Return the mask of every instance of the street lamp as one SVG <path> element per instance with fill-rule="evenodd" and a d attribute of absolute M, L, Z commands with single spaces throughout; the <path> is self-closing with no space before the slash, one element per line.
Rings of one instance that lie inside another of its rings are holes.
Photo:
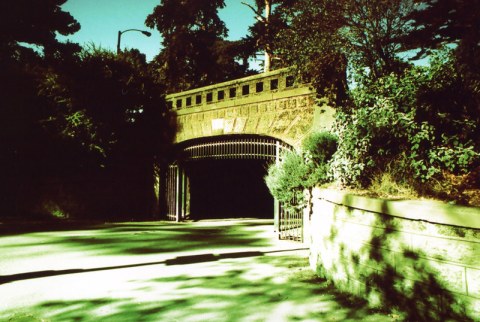
<path fill-rule="evenodd" d="M 136 31 L 140 32 L 146 36 L 149 37 L 151 36 L 151 33 L 147 31 L 136 29 L 127 29 L 129 30 L 119 31 L 118 30 L 117 47 L 117 54 L 121 53 L 120 52 L 121 36 L 121 35 L 126 32 L 131 31 Z"/>

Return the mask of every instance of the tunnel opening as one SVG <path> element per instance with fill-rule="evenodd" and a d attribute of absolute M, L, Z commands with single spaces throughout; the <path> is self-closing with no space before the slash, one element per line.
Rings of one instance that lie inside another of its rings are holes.
<path fill-rule="evenodd" d="M 274 212 L 274 201 L 264 181 L 269 161 L 258 159 L 230 159 L 210 160 L 198 160 L 190 162 L 186 165 L 185 170 L 189 179 L 189 218 L 193 220 L 228 218 L 273 218 Z"/>

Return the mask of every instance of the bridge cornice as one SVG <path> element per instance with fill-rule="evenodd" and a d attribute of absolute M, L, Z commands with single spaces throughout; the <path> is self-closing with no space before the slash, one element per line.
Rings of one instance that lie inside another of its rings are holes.
<path fill-rule="evenodd" d="M 257 74 L 237 79 L 219 83 L 214 84 L 185 91 L 175 93 L 171 93 L 166 95 L 166 100 L 171 101 L 175 99 L 180 97 L 184 97 L 196 94 L 202 92 L 206 92 L 211 91 L 225 87 L 229 87 L 238 85 L 244 83 L 249 83 L 257 80 L 279 76 L 288 74 L 289 68 L 280 69 L 264 73 Z"/>

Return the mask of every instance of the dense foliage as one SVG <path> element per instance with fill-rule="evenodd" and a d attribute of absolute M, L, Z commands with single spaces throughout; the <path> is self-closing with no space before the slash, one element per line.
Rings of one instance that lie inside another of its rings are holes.
<path fill-rule="evenodd" d="M 282 3 L 276 9 L 285 25 L 276 35 L 276 54 L 288 65 L 292 65 L 300 77 L 310 80 L 319 97 L 337 107 L 336 119 L 332 131 L 338 138 L 338 149 L 327 165 L 329 179 L 341 186 L 367 188 L 373 183 L 378 184 L 379 178 L 387 178 L 396 184 L 408 186 L 417 193 L 461 200 L 463 191 L 479 188 L 480 144 L 479 138 L 480 92 L 480 41 L 479 33 L 480 13 L 477 1 L 412 1 L 406 0 L 361 2 L 354 0 L 335 1 L 323 0 L 302 0 Z M 413 65 L 409 59 L 425 58 L 428 53 L 429 63 Z"/>
<path fill-rule="evenodd" d="M 401 154 L 406 155 L 407 163 L 403 165 L 411 178 L 424 183 L 446 172 L 458 175 L 467 173 L 479 164 L 480 150 L 478 108 L 474 94 L 456 67 L 454 57 L 450 52 L 433 57 L 430 67 L 413 67 L 408 69 L 401 75 L 392 74 L 378 79 L 363 80 L 351 93 L 354 108 L 343 108 L 337 114 L 335 133 L 340 137 L 339 148 L 332 162 L 333 176 L 348 185 L 367 186 L 374 174 L 385 170 L 387 165 Z"/>
<path fill-rule="evenodd" d="M 144 55 L 134 50 L 117 55 L 95 47 L 82 49 L 78 44 L 57 42 L 56 33 L 67 35 L 77 31 L 81 25 L 68 13 L 61 10 L 64 0 L 31 2 L 3 3 L 1 12 L 0 81 L 4 95 L 0 96 L 0 162 L 3 167 L 0 189 L 0 216 L 18 218 L 35 215 L 111 217 L 152 214 L 154 209 L 154 165 L 160 163 L 170 143 L 175 129 L 170 117 L 163 97 L 164 89 L 152 74 Z"/>
<path fill-rule="evenodd" d="M 0 95 L 0 159 L 4 175 L 0 184 L 0 215 L 13 216 L 20 213 L 45 212 L 60 214 L 117 214 L 150 213 L 152 207 L 153 165 L 165 157 L 175 129 L 163 98 L 165 92 L 197 87 L 249 74 L 247 58 L 262 49 L 272 56 L 274 67 L 293 66 L 299 77 L 310 81 L 320 97 L 338 109 L 332 134 L 316 134 L 306 140 L 301 153 L 286 154 L 281 163 L 270 168 L 267 183 L 276 197 L 287 204 L 300 200 L 304 189 L 333 180 L 342 186 L 367 187 L 381 175 L 389 173 L 391 179 L 428 194 L 436 186 L 460 194 L 466 189 L 480 187 L 480 0 L 396 0 L 392 1 L 326 0 L 257 0 L 249 3 L 259 19 L 250 29 L 250 35 L 240 41 L 228 41 L 226 24 L 218 17 L 218 10 L 225 6 L 224 1 L 163 0 L 146 19 L 147 26 L 157 28 L 162 35 L 163 49 L 152 63 L 146 63 L 144 55 L 135 50 L 115 54 L 98 48 L 81 48 L 78 44 L 58 42 L 56 34 L 69 35 L 79 30 L 80 24 L 60 7 L 66 0 L 22 1 L 0 3 L 0 81 L 4 95 Z M 407 57 L 421 58 L 430 57 L 430 65 L 414 66 Z M 262 11 L 271 9 L 268 19 L 262 20 Z M 448 181 L 454 182 L 454 188 L 449 188 Z"/>
<path fill-rule="evenodd" d="M 69 13 L 62 10 L 61 7 L 67 0 L 36 1 L 22 0 L 16 1 L 0 1 L 0 61 L 7 63 L 9 59 L 18 56 L 19 53 L 25 50 L 19 43 L 26 43 L 42 47 L 47 56 L 54 55 L 57 51 L 61 51 L 71 47 L 78 49 L 78 45 L 68 44 L 58 42 L 56 38 L 56 33 L 63 35 L 69 35 L 75 33 L 80 29 L 80 25 Z"/>
<path fill-rule="evenodd" d="M 330 180 L 328 176 L 329 168 L 328 162 L 336 150 L 337 138 L 333 135 L 327 132 L 321 132 L 319 133 L 313 133 L 306 138 L 303 143 L 301 152 L 290 151 L 283 155 L 280 162 L 270 165 L 265 181 L 272 195 L 286 207 L 292 207 L 304 205 L 304 189 L 310 189 L 316 185 L 326 183 Z"/>

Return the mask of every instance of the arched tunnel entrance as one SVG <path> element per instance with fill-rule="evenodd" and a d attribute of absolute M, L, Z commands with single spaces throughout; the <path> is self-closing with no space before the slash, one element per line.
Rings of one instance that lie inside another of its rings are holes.
<path fill-rule="evenodd" d="M 249 135 L 228 135 L 230 136 L 211 137 L 188 141 L 178 145 L 178 153 L 177 160 L 168 167 L 165 180 L 165 196 L 166 218 L 173 221 L 228 218 L 274 218 L 274 228 L 280 239 L 303 240 L 303 212 L 285 208 L 271 196 L 264 181 L 268 164 L 280 161 L 281 156 L 285 150 L 292 150 L 290 146 L 272 137 Z"/>
<path fill-rule="evenodd" d="M 284 150 L 291 150 L 290 146 L 274 138 L 254 135 L 230 135 L 226 136 L 210 137 L 182 142 L 177 147 L 177 161 L 169 167 L 166 180 L 166 219 L 178 221 L 189 219 L 195 220 L 213 218 L 273 218 L 278 212 L 278 205 L 270 194 L 264 180 L 267 170 L 268 164 L 278 161 Z"/>
<path fill-rule="evenodd" d="M 258 159 L 210 159 L 193 161 L 185 163 L 185 170 L 189 183 L 189 218 L 194 220 L 216 218 L 265 218 L 274 219 L 274 201 L 264 181 L 268 164 L 273 161 Z"/>

